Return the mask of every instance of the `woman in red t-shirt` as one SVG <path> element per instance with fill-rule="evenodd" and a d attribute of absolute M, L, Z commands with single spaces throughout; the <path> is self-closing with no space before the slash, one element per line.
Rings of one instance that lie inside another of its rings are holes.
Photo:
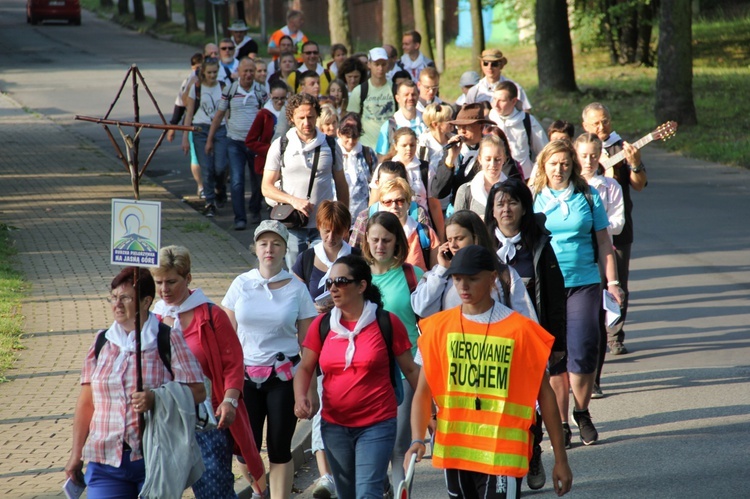
<path fill-rule="evenodd" d="M 330 291 L 334 306 L 329 314 L 319 316 L 313 321 L 303 343 L 302 359 L 294 379 L 295 399 L 295 412 L 299 418 L 310 418 L 314 415 L 313 404 L 308 398 L 308 388 L 318 363 L 324 375 L 321 432 L 339 497 L 382 497 L 389 461 L 395 441 L 396 433 L 397 399 L 392 383 L 387 346 L 378 324 L 377 314 L 383 314 L 380 291 L 372 283 L 372 275 L 368 264 L 359 256 L 350 255 L 338 259 L 332 267 L 326 286 Z M 392 349 L 395 360 L 411 385 L 415 386 L 419 371 L 411 355 L 411 346 L 405 327 L 395 315 L 388 313 L 387 318 L 392 324 Z M 325 317 L 331 327 L 327 334 L 321 334 L 320 326 Z"/>

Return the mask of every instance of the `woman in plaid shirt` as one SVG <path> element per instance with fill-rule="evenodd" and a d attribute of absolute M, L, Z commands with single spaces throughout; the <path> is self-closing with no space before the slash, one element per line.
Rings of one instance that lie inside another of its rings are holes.
<path fill-rule="evenodd" d="M 107 339 L 97 356 L 95 351 L 96 339 L 92 344 L 85 359 L 81 379 L 81 392 L 77 402 L 73 427 L 73 444 L 70 458 L 65 468 L 66 475 L 74 482 L 88 485 L 88 498 L 121 497 L 137 498 L 145 478 L 145 468 L 138 431 L 138 416 L 154 407 L 154 393 L 149 389 L 173 381 L 187 385 L 191 389 L 196 404 L 202 402 L 206 395 L 201 367 L 178 331 L 170 333 L 172 377 L 162 361 L 157 348 L 158 319 L 148 311 L 155 297 L 155 283 L 148 269 L 138 269 L 138 284 L 140 296 L 141 331 L 143 392 L 136 392 L 135 345 L 135 322 L 136 310 L 134 280 L 135 267 L 126 267 L 112 280 L 110 298 L 115 322 L 105 331 L 100 331 Z M 82 472 L 84 459 L 88 462 L 85 477 Z"/>

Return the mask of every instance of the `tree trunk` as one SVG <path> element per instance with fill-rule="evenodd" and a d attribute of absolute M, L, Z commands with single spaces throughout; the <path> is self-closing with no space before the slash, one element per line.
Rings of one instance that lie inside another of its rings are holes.
<path fill-rule="evenodd" d="M 110 8 L 114 6 L 113 1 L 114 0 L 100 0 L 100 7 L 105 8 Z"/>
<path fill-rule="evenodd" d="M 156 23 L 159 24 L 163 23 L 167 23 L 171 21 L 171 15 L 167 1 L 168 0 L 155 0 L 156 16 Z"/>
<path fill-rule="evenodd" d="M 444 5 L 444 0 L 434 0 L 435 8 L 435 27 L 436 49 L 436 56 L 435 60 L 437 72 L 442 73 L 445 69 L 445 49 L 444 38 L 445 40 L 444 14 L 445 10 Z"/>
<path fill-rule="evenodd" d="M 195 0 L 184 0 L 184 12 L 185 24 L 186 32 L 191 33 L 199 30 L 197 19 L 197 12 Z"/>
<path fill-rule="evenodd" d="M 205 33 L 207 37 L 212 37 L 216 38 L 216 34 L 214 28 L 214 15 L 216 8 L 213 4 L 209 2 L 204 2 L 204 25 Z"/>
<path fill-rule="evenodd" d="M 415 26 L 415 30 L 419 32 L 422 38 L 420 50 L 422 54 L 431 59 L 434 59 L 431 43 L 431 39 L 427 13 L 427 0 L 414 0 L 413 3 Z"/>
<path fill-rule="evenodd" d="M 470 0 L 470 8 L 472 24 L 472 37 L 473 41 L 472 46 L 472 68 L 476 70 L 479 74 L 482 74 L 480 63 L 481 52 L 483 51 L 485 47 L 484 32 L 482 18 L 482 0 Z"/>
<path fill-rule="evenodd" d="M 400 13 L 400 4 L 399 0 L 383 0 L 383 44 L 389 44 L 395 47 L 401 47 L 402 35 Z"/>
<path fill-rule="evenodd" d="M 619 17 L 618 21 L 619 55 L 619 64 L 624 64 L 635 63 L 639 30 L 638 32 L 639 22 L 638 11 L 635 5 L 629 4 Z"/>
<path fill-rule="evenodd" d="M 661 0 L 658 52 L 658 68 L 656 84 L 656 97 L 655 116 L 658 123 L 670 120 L 677 121 L 680 126 L 697 124 L 697 119 L 692 88 L 692 66 L 691 3 L 683 0 Z"/>
<path fill-rule="evenodd" d="M 641 5 L 639 9 L 639 26 L 638 41 L 636 53 L 636 61 L 648 67 L 653 66 L 653 56 L 651 46 L 651 38 L 653 30 L 654 19 L 658 1 L 654 0 L 648 4 Z"/>
<path fill-rule="evenodd" d="M 601 7 L 604 15 L 602 29 L 604 33 L 609 53 L 611 65 L 616 65 L 618 62 L 619 56 L 614 34 L 616 29 L 614 20 L 610 12 L 611 0 L 603 0 Z"/>
<path fill-rule="evenodd" d="M 558 0 L 536 0 L 535 20 L 536 26 L 535 39 L 537 50 L 537 67 L 540 90 L 553 90 L 565 92 L 577 92 L 574 69 L 572 46 L 567 11 L 567 4 Z"/>
<path fill-rule="evenodd" d="M 133 0 L 133 8 L 134 20 L 137 22 L 142 22 L 146 20 L 145 12 L 144 9 L 143 0 Z"/>
<path fill-rule="evenodd" d="M 340 43 L 347 47 L 347 52 L 351 54 L 353 50 L 349 15 L 347 1 L 345 0 L 328 0 L 328 16 L 329 28 L 331 40 L 331 44 Z"/>
<path fill-rule="evenodd" d="M 118 0 L 118 14 L 121 15 L 125 15 L 129 14 L 129 4 L 128 0 Z"/>

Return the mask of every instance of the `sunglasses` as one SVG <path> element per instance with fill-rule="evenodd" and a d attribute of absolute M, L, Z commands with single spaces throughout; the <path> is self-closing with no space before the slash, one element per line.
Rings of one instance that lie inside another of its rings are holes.
<path fill-rule="evenodd" d="M 326 279 L 325 284 L 326 289 L 330 289 L 334 284 L 338 288 L 345 287 L 353 283 L 357 282 L 357 280 L 341 276 L 342 277 L 337 277 L 333 279 L 329 278 Z"/>
<path fill-rule="evenodd" d="M 404 198 L 399 198 L 397 199 L 385 200 L 381 200 L 380 203 L 385 206 L 388 207 L 392 206 L 395 203 L 397 207 L 401 207 L 406 203 L 406 199 Z"/>
<path fill-rule="evenodd" d="M 219 48 L 222 50 L 225 51 L 231 51 L 235 49 L 235 47 L 231 46 L 224 46 Z"/>
<path fill-rule="evenodd" d="M 308 55 L 318 55 L 319 53 L 319 51 L 304 51 L 303 54 Z"/>
<path fill-rule="evenodd" d="M 500 62 L 498 61 L 482 61 L 483 66 L 487 67 L 488 66 L 495 68 L 500 66 Z"/>

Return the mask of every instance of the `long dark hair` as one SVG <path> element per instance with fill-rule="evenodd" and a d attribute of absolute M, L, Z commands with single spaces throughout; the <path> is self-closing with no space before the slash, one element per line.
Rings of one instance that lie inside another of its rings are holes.
<path fill-rule="evenodd" d="M 491 237 L 486 226 L 478 214 L 470 210 L 458 210 L 445 223 L 446 228 L 450 225 L 458 225 L 467 230 L 472 234 L 475 240 L 473 244 L 476 244 L 484 247 L 494 256 L 497 248 L 493 237 Z M 506 266 L 496 257 L 494 260 L 494 266 L 499 276 Z"/>
<path fill-rule="evenodd" d="M 351 273 L 353 279 L 357 281 L 365 281 L 367 286 L 363 294 L 364 299 L 376 304 L 379 308 L 383 308 L 381 293 L 377 286 L 372 283 L 372 272 L 367 262 L 360 256 L 352 254 L 338 258 L 333 265 L 339 264 L 346 265 Z"/>
<path fill-rule="evenodd" d="M 502 194 L 507 195 L 520 203 L 524 211 L 521 221 L 520 228 L 521 237 L 525 248 L 532 251 L 538 238 L 538 227 L 534 216 L 532 195 L 530 190 L 523 181 L 515 178 L 510 178 L 492 186 L 489 192 L 487 202 L 485 214 L 485 223 L 495 245 L 496 241 L 494 234 L 495 229 L 498 227 L 497 222 L 494 216 L 494 208 L 495 200 L 498 194 Z"/>
<path fill-rule="evenodd" d="M 390 212 L 381 211 L 372 215 L 368 220 L 366 228 L 365 239 L 362 249 L 364 258 L 369 261 L 374 261 L 367 239 L 367 235 L 373 225 L 380 225 L 395 237 L 394 260 L 394 264 L 392 268 L 400 267 L 405 261 L 408 255 L 408 242 L 402 225 L 398 218 Z"/>

